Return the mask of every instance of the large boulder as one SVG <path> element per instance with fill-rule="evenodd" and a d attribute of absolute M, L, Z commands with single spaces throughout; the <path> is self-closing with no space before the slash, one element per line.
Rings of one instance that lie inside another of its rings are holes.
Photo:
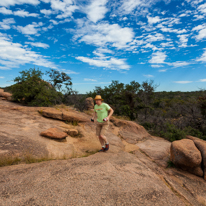
<path fill-rule="evenodd" d="M 86 97 L 85 104 L 86 110 L 94 109 L 94 101 L 92 97 L 88 97 L 87 99 Z"/>
<path fill-rule="evenodd" d="M 63 139 L 67 137 L 68 136 L 67 133 L 64 132 L 57 128 L 52 128 L 48 129 L 40 133 L 42 134 L 39 135 L 53 139 Z"/>
<path fill-rule="evenodd" d="M 181 168 L 182 169 L 194 174 L 198 176 L 203 176 L 203 172 L 201 167 L 202 157 L 200 152 L 197 148 L 192 140 L 187 139 L 184 139 L 180 140 L 172 142 L 170 150 L 171 156 L 170 155 L 171 160 L 176 166 Z"/>
<path fill-rule="evenodd" d="M 62 120 L 70 122 L 75 122 L 73 121 L 80 122 L 86 122 L 90 120 L 90 118 L 85 114 L 75 111 L 71 109 L 69 110 L 68 108 L 67 110 L 61 109 L 63 110 L 52 108 L 42 108 L 38 110 L 41 115 L 42 113 L 42 116 L 55 119 Z"/>

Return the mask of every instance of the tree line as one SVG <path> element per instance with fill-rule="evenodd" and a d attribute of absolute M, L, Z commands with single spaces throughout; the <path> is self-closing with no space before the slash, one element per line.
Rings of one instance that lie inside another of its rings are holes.
<path fill-rule="evenodd" d="M 125 84 L 118 81 L 114 81 L 108 86 L 103 87 L 98 87 L 84 95 L 82 95 L 72 89 L 72 80 L 66 73 L 51 69 L 44 74 L 40 69 L 32 69 L 21 71 L 19 76 L 14 79 L 15 84 L 6 89 L 12 92 L 13 101 L 32 106 L 50 106 L 60 104 L 72 105 L 82 112 L 85 108 L 84 100 L 88 97 L 94 97 L 98 94 L 113 108 L 117 117 L 120 116 L 136 122 L 144 126 L 151 134 L 160 136 L 172 141 L 184 138 L 187 135 L 192 135 L 206 140 L 206 91 L 202 90 L 194 92 L 157 92 L 155 91 L 158 85 L 154 84 L 154 81 L 143 81 L 141 84 L 135 81 Z M 43 80 L 43 75 L 47 75 L 47 81 Z"/>

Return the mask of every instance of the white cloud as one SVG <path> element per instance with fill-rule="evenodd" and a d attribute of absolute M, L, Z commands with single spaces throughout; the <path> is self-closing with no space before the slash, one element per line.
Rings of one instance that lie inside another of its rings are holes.
<path fill-rule="evenodd" d="M 166 69 L 162 69 L 158 70 L 158 72 L 166 72 L 168 70 Z"/>
<path fill-rule="evenodd" d="M 26 63 L 31 64 L 39 66 L 47 67 L 52 68 L 56 68 L 55 64 L 51 62 L 41 55 L 40 55 L 33 51 L 27 48 L 24 48 L 23 45 L 22 45 L 18 43 L 13 43 L 10 38 L 0 33 L 0 69 L 6 69 L 17 68 L 21 65 L 28 64 Z"/>
<path fill-rule="evenodd" d="M 165 39 L 164 35 L 160 33 L 155 33 L 154 35 L 150 34 L 145 37 L 147 42 L 150 42 L 161 41 Z"/>
<path fill-rule="evenodd" d="M 120 7 L 120 11 L 126 14 L 128 14 L 132 12 L 136 7 L 141 5 L 142 3 L 142 1 L 140 0 L 124 0 L 122 6 Z"/>
<path fill-rule="evenodd" d="M 187 47 L 188 37 L 190 35 L 185 35 L 187 34 L 183 35 L 179 35 L 177 36 L 180 40 L 180 45 L 178 46 L 183 47 Z"/>
<path fill-rule="evenodd" d="M 47 16 L 52 14 L 54 12 L 51 10 L 50 10 L 43 9 L 39 11 Z"/>
<path fill-rule="evenodd" d="M 6 78 L 4 76 L 0 76 L 0 79 Z"/>
<path fill-rule="evenodd" d="M 26 4 L 36 5 L 40 3 L 40 1 L 38 0 L 1 0 L 0 2 L 0 6 L 7 6 L 5 7 L 17 5 Z"/>
<path fill-rule="evenodd" d="M 206 3 L 203 4 L 198 7 L 198 10 L 203 13 L 206 13 Z"/>
<path fill-rule="evenodd" d="M 44 43 L 38 42 L 25 42 L 25 44 L 29 44 L 36 47 L 40 47 L 46 49 L 50 47 L 49 45 Z"/>
<path fill-rule="evenodd" d="M 17 10 L 19 11 L 14 11 L 13 14 L 17 16 L 24 17 L 37 17 L 40 15 L 36 13 L 30 13 L 26 11 L 22 10 Z"/>
<path fill-rule="evenodd" d="M 50 3 L 51 5 L 52 10 L 58 13 L 59 12 L 61 13 L 55 17 L 59 19 L 70 17 L 68 16 L 72 16 L 73 12 L 79 8 L 75 3 L 75 1 L 71 0 L 41 0 L 46 3 Z"/>
<path fill-rule="evenodd" d="M 28 24 L 28 25 L 24 27 L 22 26 L 18 26 L 16 27 L 18 31 L 22 33 L 22 34 L 31 35 L 37 35 L 38 31 L 42 30 L 39 28 L 43 25 L 42 22 L 37 23 L 35 22 L 31 23 L 33 24 Z"/>
<path fill-rule="evenodd" d="M 116 24 L 101 23 L 97 24 L 91 24 L 87 22 L 85 23 L 81 21 L 78 22 L 80 28 L 75 31 L 76 32 L 75 39 L 80 38 L 79 42 L 84 42 L 87 44 L 94 45 L 100 47 L 104 47 L 108 45 L 120 49 L 128 47 L 127 43 L 129 43 L 133 40 L 134 34 L 133 29 L 126 27 L 123 28 Z"/>
<path fill-rule="evenodd" d="M 10 10 L 4 7 L 0 7 L 0 13 L 8 15 L 13 13 L 12 10 Z"/>
<path fill-rule="evenodd" d="M 74 72 L 76 71 L 62 69 L 64 73 L 69 74 L 80 74 L 76 72 Z"/>
<path fill-rule="evenodd" d="M 156 68 L 164 67 L 161 65 L 151 65 L 151 67 Z"/>
<path fill-rule="evenodd" d="M 154 63 L 158 63 L 156 64 L 162 63 L 166 63 L 164 62 L 167 56 L 164 52 L 163 52 L 158 51 L 152 54 L 152 58 L 153 59 L 149 60 L 149 63 L 153 64 Z"/>
<path fill-rule="evenodd" d="M 154 17 L 151 17 L 147 16 L 148 22 L 150 24 L 155 24 L 161 21 L 161 20 L 158 16 Z"/>
<path fill-rule="evenodd" d="M 186 66 L 190 64 L 189 62 L 181 61 L 176 61 L 178 62 L 168 63 L 167 62 L 168 65 L 176 67 L 181 67 Z"/>
<path fill-rule="evenodd" d="M 99 57 L 91 58 L 80 56 L 75 58 L 83 62 L 87 63 L 92 66 L 102 67 L 113 70 L 129 70 L 130 66 L 128 65 L 127 64 L 124 59 L 119 59 L 112 57 Z"/>
<path fill-rule="evenodd" d="M 206 79 L 200 79 L 199 82 L 206 82 Z"/>
<path fill-rule="evenodd" d="M 85 10 L 85 8 L 82 9 L 87 13 L 88 18 L 95 23 L 100 20 L 103 19 L 108 10 L 106 7 L 106 5 L 108 1 L 109 0 L 92 0 L 90 5 L 87 6 Z"/>
<path fill-rule="evenodd" d="M 14 24 L 15 22 L 13 18 L 9 18 L 7 19 L 3 19 L 2 23 L 1 21 L 0 24 L 0 29 L 5 30 L 7 30 L 11 28 L 11 24 Z"/>
<path fill-rule="evenodd" d="M 148 78 L 151 78 L 155 76 L 149 74 L 147 75 L 142 75 Z"/>
<path fill-rule="evenodd" d="M 174 83 L 183 84 L 193 83 L 191 82 L 193 81 L 174 81 Z"/>
<path fill-rule="evenodd" d="M 198 35 L 196 37 L 197 40 L 201 40 L 205 38 L 206 38 L 206 28 L 201 30 L 200 30 Z"/>
<path fill-rule="evenodd" d="M 196 60 L 197 61 L 199 61 L 206 62 L 206 48 L 205 50 L 201 57 Z"/>
<path fill-rule="evenodd" d="M 95 82 L 98 81 L 94 79 L 84 78 L 84 81 L 90 81 Z"/>

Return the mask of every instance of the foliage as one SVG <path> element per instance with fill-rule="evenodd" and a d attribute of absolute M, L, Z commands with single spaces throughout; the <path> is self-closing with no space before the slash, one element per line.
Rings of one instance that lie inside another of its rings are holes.
<path fill-rule="evenodd" d="M 93 92 L 89 92 L 87 95 L 92 97 L 94 98 L 97 94 L 101 95 L 104 100 L 113 107 L 114 110 L 116 115 L 129 117 L 131 120 L 135 120 L 137 118 L 139 110 L 144 109 L 145 114 L 145 118 L 146 118 L 152 108 L 150 106 L 151 102 L 153 102 L 154 98 L 154 92 L 156 87 L 157 86 L 153 84 L 153 81 L 147 82 L 149 81 L 146 81 L 141 84 L 137 82 L 133 81 L 128 84 L 119 83 L 119 81 L 112 81 L 112 82 L 109 86 L 105 86 L 105 88 L 98 87 L 97 86 Z"/>
<path fill-rule="evenodd" d="M 50 78 L 49 83 L 50 81 L 50 83 L 57 91 L 62 92 L 69 91 L 71 90 L 71 86 L 72 84 L 71 79 L 66 73 L 58 71 L 58 70 L 51 69 L 51 70 L 46 72 L 46 74 L 48 74 Z M 63 85 L 66 88 L 64 89 L 63 90 Z"/>
<path fill-rule="evenodd" d="M 50 106 L 61 102 L 63 97 L 61 93 L 56 91 L 54 87 L 52 86 L 47 82 L 41 79 L 43 74 L 39 69 L 33 69 L 26 70 L 20 72 L 20 76 L 16 77 L 14 80 L 15 84 L 11 86 L 12 96 L 13 100 L 19 102 L 27 104 L 33 106 Z"/>

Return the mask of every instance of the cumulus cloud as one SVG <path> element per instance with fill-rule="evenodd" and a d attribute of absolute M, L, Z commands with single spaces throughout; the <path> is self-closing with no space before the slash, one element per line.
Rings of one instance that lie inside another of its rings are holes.
<path fill-rule="evenodd" d="M 46 49 L 50 47 L 49 45 L 44 43 L 38 42 L 25 42 L 25 44 L 29 44 L 35 47 L 40 47 Z"/>
<path fill-rule="evenodd" d="M 197 61 L 206 62 L 206 48 L 205 50 L 201 57 L 196 60 Z"/>
<path fill-rule="evenodd" d="M 183 47 L 187 47 L 188 37 L 190 35 L 184 34 L 186 35 L 180 35 L 176 36 L 180 39 L 180 45 L 178 46 Z"/>
<path fill-rule="evenodd" d="M 39 33 L 37 32 L 41 30 L 40 27 L 44 24 L 41 22 L 38 23 L 34 22 L 31 24 L 29 24 L 24 27 L 22 26 L 18 26 L 16 27 L 19 32 L 23 34 L 30 35 L 36 35 Z"/>
<path fill-rule="evenodd" d="M 164 52 L 163 52 L 158 51 L 154 53 L 153 52 L 152 57 L 149 61 L 149 63 L 153 64 L 157 63 L 156 64 L 166 63 L 164 62 L 167 56 Z"/>
<path fill-rule="evenodd" d="M 11 28 L 11 24 L 14 24 L 15 22 L 13 18 L 9 18 L 7 19 L 3 19 L 2 23 L 1 21 L 0 24 L 0 29 L 3 30 L 7 30 Z"/>
<path fill-rule="evenodd" d="M 11 11 L 13 10 L 10 10 L 4 7 L 0 7 L 0 13 L 7 15 L 14 13 Z"/>
<path fill-rule="evenodd" d="M 58 13 L 60 12 L 61 13 L 57 15 L 56 18 L 60 19 L 65 18 L 72 16 L 72 15 L 79 7 L 76 5 L 74 0 L 41 0 L 46 3 L 50 3 L 51 5 L 52 10 Z M 45 12 L 45 11 L 46 10 L 42 11 Z"/>
<path fill-rule="evenodd" d="M 96 24 L 91 24 L 87 22 L 84 25 L 84 22 L 82 26 L 80 22 L 80 27 L 76 32 L 75 39 L 79 39 L 80 42 L 84 42 L 87 44 L 94 45 L 100 47 L 104 47 L 108 45 L 120 49 L 128 47 L 127 43 L 129 43 L 133 40 L 134 34 L 133 29 L 126 27 L 121 27 L 117 24 L 102 23 Z"/>
<path fill-rule="evenodd" d="M 147 16 L 148 22 L 150 24 L 155 24 L 161 21 L 162 20 L 158 17 L 160 16 L 153 17 Z"/>
<path fill-rule="evenodd" d="M 199 7 L 198 5 L 198 10 L 201 12 L 206 14 L 206 3 L 203 4 L 202 3 Z"/>
<path fill-rule="evenodd" d="M 206 82 L 206 79 L 200 79 L 199 82 Z"/>
<path fill-rule="evenodd" d="M 38 0 L 1 0 L 0 2 L 0 6 L 5 6 L 7 7 L 16 5 L 29 4 L 33 5 L 37 5 L 41 2 Z"/>
<path fill-rule="evenodd" d="M 17 10 L 19 11 L 14 11 L 13 14 L 17 16 L 24 17 L 37 17 L 40 15 L 36 13 L 30 13 L 26 11 L 22 10 Z"/>
<path fill-rule="evenodd" d="M 24 48 L 23 45 L 22 45 L 18 43 L 13 43 L 10 38 L 0 33 L 0 65 L 1 69 L 7 69 L 16 68 L 20 66 L 21 65 L 27 64 L 27 63 L 45 67 L 52 68 L 56 68 L 55 64 L 51 62 L 41 55 L 27 48 Z"/>
<path fill-rule="evenodd" d="M 100 20 L 103 19 L 108 10 L 106 7 L 106 3 L 107 5 L 108 0 L 92 0 L 90 5 L 87 6 L 85 10 L 85 7 L 84 10 L 87 14 L 88 18 L 95 23 Z"/>
<path fill-rule="evenodd" d="M 125 62 L 125 59 L 119 59 L 112 57 L 99 57 L 91 58 L 80 56 L 75 58 L 85 63 L 87 63 L 92 66 L 102 67 L 107 69 L 116 70 L 129 70 L 130 66 Z"/>
<path fill-rule="evenodd" d="M 181 67 L 185 66 L 190 65 L 190 62 L 180 61 L 176 61 L 178 62 L 168 63 L 167 62 L 168 65 L 176 67 Z"/>

